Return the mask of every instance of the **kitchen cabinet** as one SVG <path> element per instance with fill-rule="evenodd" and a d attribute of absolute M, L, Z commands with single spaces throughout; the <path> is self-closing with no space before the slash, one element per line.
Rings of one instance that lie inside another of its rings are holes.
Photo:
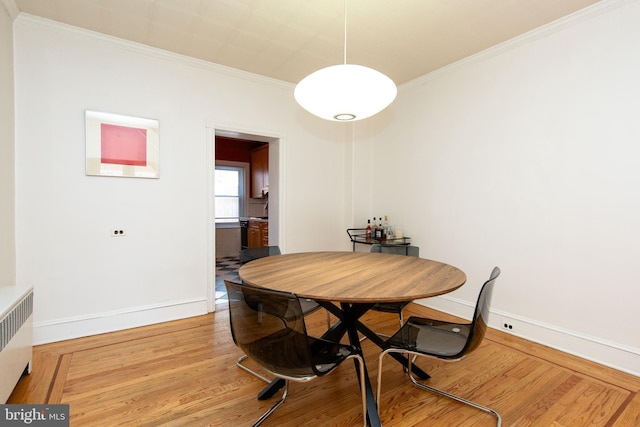
<path fill-rule="evenodd" d="M 269 245 L 268 232 L 268 221 L 258 221 L 250 220 L 248 227 L 248 248 L 254 248 L 267 246 Z"/>
<path fill-rule="evenodd" d="M 268 193 L 269 181 L 268 160 L 269 148 L 267 144 L 256 149 L 251 152 L 251 198 L 263 198 Z"/>
<path fill-rule="evenodd" d="M 269 245 L 268 222 L 265 222 L 261 223 L 261 236 L 262 246 L 264 247 L 269 246 Z"/>

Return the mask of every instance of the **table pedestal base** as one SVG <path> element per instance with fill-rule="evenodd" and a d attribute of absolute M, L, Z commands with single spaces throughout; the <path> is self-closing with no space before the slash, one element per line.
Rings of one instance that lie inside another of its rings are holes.
<path fill-rule="evenodd" d="M 359 304 L 341 303 L 341 309 L 329 302 L 319 301 L 317 302 L 339 319 L 332 327 L 323 334 L 322 338 L 338 342 L 347 334 L 350 342 L 364 359 L 358 333 L 361 333 L 375 344 L 381 348 L 384 341 L 374 332 L 361 322 L 358 319 L 372 307 L 374 303 Z M 358 378 L 365 381 L 367 414 L 367 418 L 370 426 L 381 426 L 378 414 L 378 410 L 373 390 L 365 364 L 365 373 L 358 372 Z M 270 398 L 284 386 L 285 381 L 277 377 L 258 394 L 258 400 L 265 400 Z M 428 374 L 414 364 L 411 371 L 422 380 L 430 378 Z M 408 368 L 408 359 L 400 354 L 396 353 L 389 354 L 404 366 Z M 359 370 L 359 364 L 355 362 L 356 370 Z"/>

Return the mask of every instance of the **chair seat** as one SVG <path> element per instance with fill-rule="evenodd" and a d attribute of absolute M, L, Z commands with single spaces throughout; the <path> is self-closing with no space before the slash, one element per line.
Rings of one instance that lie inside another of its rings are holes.
<path fill-rule="evenodd" d="M 316 301 L 309 299 L 304 298 L 300 298 L 299 300 L 303 313 L 306 315 L 310 314 L 320 309 L 321 307 Z"/>
<path fill-rule="evenodd" d="M 298 379 L 321 376 L 329 372 L 345 359 L 356 352 L 350 346 L 312 337 L 307 335 L 306 340 L 311 349 L 315 371 L 310 368 L 307 347 L 292 345 L 297 342 L 304 342 L 305 335 L 291 329 L 283 329 L 253 342 L 247 347 L 247 352 L 264 360 L 272 360 L 273 366 L 264 366 L 271 374 L 278 376 L 286 376 Z"/>
<path fill-rule="evenodd" d="M 409 301 L 404 301 L 402 302 L 378 303 L 377 303 L 371 308 L 377 311 L 385 312 L 390 313 L 401 313 L 404 308 L 411 302 Z"/>
<path fill-rule="evenodd" d="M 412 316 L 408 320 L 399 330 L 384 343 L 383 348 L 395 347 L 404 348 L 427 355 L 435 356 L 441 358 L 458 358 L 465 346 L 471 329 L 469 324 L 459 324 Z"/>

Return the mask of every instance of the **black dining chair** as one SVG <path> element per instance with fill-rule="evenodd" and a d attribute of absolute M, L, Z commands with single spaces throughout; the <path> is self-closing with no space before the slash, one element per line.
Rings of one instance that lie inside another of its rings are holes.
<path fill-rule="evenodd" d="M 289 381 L 305 382 L 330 373 L 344 361 L 352 358 L 358 361 L 358 376 L 365 372 L 363 359 L 354 346 L 308 336 L 300 301 L 294 293 L 278 291 L 225 281 L 228 294 L 230 322 L 234 343 L 247 355 L 269 373 L 286 381 L 281 398 L 252 425 L 258 426 L 283 403 L 286 397 Z M 366 427 L 366 407 L 365 382 L 359 377 L 364 423 Z M 270 379 L 262 377 L 268 384 Z"/>
<path fill-rule="evenodd" d="M 370 251 L 371 252 L 394 254 L 419 257 L 419 247 L 407 245 L 397 246 L 386 246 L 378 244 L 373 244 Z M 399 318 L 401 328 L 403 324 L 403 309 L 412 301 L 402 301 L 400 302 L 376 303 L 371 309 L 376 311 L 397 314 Z"/>
<path fill-rule="evenodd" d="M 477 348 L 483 339 L 487 328 L 491 300 L 495 282 L 500 274 L 500 269 L 495 266 L 489 278 L 482 286 L 471 323 L 457 323 L 412 316 L 407 321 L 397 332 L 382 344 L 383 351 L 379 354 L 377 385 L 377 400 L 379 409 L 382 384 L 382 366 L 384 356 L 391 353 L 402 353 L 414 356 L 425 356 L 450 361 L 459 361 Z M 497 426 L 501 426 L 501 418 L 497 411 L 419 382 L 412 374 L 412 358 L 408 356 L 408 375 L 412 383 L 418 387 L 447 397 L 489 413 L 497 418 Z"/>
<path fill-rule="evenodd" d="M 250 248 L 239 250 L 239 258 L 241 265 L 245 264 L 256 259 L 277 255 L 282 255 L 279 246 L 265 246 L 267 247 Z M 321 307 L 317 302 L 311 299 L 303 298 L 300 300 L 303 312 L 306 315 L 310 314 L 320 309 Z M 331 327 L 330 315 L 327 310 L 327 328 Z"/>
<path fill-rule="evenodd" d="M 281 249 L 277 246 L 264 246 L 266 247 L 249 248 L 243 249 L 239 251 L 239 260 L 242 265 L 259 258 L 277 255 L 281 255 Z M 310 299 L 302 298 L 299 300 L 304 315 L 308 315 L 320 309 L 322 307 L 315 301 Z M 236 365 L 247 372 L 265 381 L 269 381 L 264 376 L 244 364 L 248 357 L 246 354 L 239 357 L 236 361 Z M 330 316 L 328 311 L 327 314 L 327 328 L 330 328 Z"/>
<path fill-rule="evenodd" d="M 253 260 L 260 258 L 276 255 L 281 255 L 281 251 L 279 246 L 265 246 L 263 247 L 249 248 L 243 249 L 239 251 L 239 260 L 242 265 Z"/>

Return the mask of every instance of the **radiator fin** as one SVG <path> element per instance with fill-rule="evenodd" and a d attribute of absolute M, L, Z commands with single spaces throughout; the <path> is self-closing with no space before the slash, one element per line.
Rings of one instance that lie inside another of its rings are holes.
<path fill-rule="evenodd" d="M 31 292 L 11 309 L 0 321 L 0 352 L 2 351 L 22 326 L 33 312 L 33 293 Z"/>

